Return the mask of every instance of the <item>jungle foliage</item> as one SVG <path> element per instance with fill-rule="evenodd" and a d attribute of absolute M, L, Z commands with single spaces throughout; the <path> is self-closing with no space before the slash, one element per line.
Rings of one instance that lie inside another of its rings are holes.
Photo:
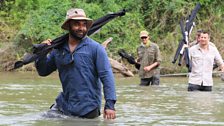
<path fill-rule="evenodd" d="M 93 19 L 96 19 L 110 12 L 116 12 L 124 8 L 128 10 L 125 16 L 115 19 L 106 25 L 96 34 L 90 37 L 101 43 L 110 37 L 113 37 L 113 42 L 110 44 L 108 52 L 110 56 L 117 57 L 117 51 L 122 48 L 136 56 L 136 47 L 140 44 L 139 33 L 141 30 L 145 30 L 149 31 L 151 40 L 158 44 L 162 53 L 164 67 L 172 65 L 171 62 L 181 36 L 179 22 L 181 18 L 185 18 L 195 6 L 198 0 L 140 0 L 83 0 L 5 0 L 0 0 L 0 49 L 7 43 L 12 43 L 17 49 L 16 53 L 17 57 L 22 57 L 24 52 L 29 52 L 32 48 L 32 44 L 37 43 L 49 38 L 53 39 L 65 33 L 60 27 L 65 18 L 66 11 L 70 8 L 83 8 L 88 16 Z M 224 40 L 224 2 L 221 0 L 199 0 L 202 6 L 202 7 L 197 15 L 196 24 L 197 25 L 192 34 L 192 41 L 194 38 L 194 32 L 198 29 L 206 29 L 210 31 L 212 40 L 217 46 L 223 55 L 224 53 L 220 50 L 224 50 L 224 45 L 220 43 Z"/>

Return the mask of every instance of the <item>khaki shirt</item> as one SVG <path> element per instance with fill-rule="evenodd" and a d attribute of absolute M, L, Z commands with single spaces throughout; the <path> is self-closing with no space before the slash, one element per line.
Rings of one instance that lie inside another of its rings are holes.
<path fill-rule="evenodd" d="M 149 46 L 145 46 L 141 45 L 137 48 L 138 58 L 139 63 L 140 61 L 141 66 L 139 70 L 139 74 L 140 78 L 150 78 L 154 75 L 159 73 L 160 72 L 159 67 L 154 68 L 150 71 L 146 72 L 145 70 L 144 72 L 144 67 L 148 66 L 156 62 L 161 62 L 161 57 L 159 48 L 157 44 L 151 42 Z"/>
<path fill-rule="evenodd" d="M 209 52 L 204 52 L 200 47 L 198 43 L 197 45 L 193 46 L 189 49 L 189 54 L 191 61 L 192 65 L 192 69 L 189 78 L 189 83 L 199 85 L 208 86 L 212 86 L 213 84 L 212 75 L 214 61 L 218 66 L 220 66 L 224 63 L 223 62 L 222 58 L 218 51 L 216 47 L 209 44 L 208 51 Z"/>

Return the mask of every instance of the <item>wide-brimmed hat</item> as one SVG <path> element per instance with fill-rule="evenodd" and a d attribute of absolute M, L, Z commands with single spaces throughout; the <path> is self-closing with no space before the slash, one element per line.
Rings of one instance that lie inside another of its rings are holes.
<path fill-rule="evenodd" d="M 140 34 L 140 38 L 143 37 L 148 37 L 148 35 L 149 35 L 147 31 L 141 31 Z"/>
<path fill-rule="evenodd" d="M 93 20 L 89 18 L 87 18 L 85 13 L 83 9 L 75 8 L 70 9 L 68 10 L 66 15 L 66 19 L 62 25 L 61 28 L 65 30 L 69 30 L 69 23 L 68 25 L 69 20 L 86 20 L 87 22 L 87 29 L 88 29 L 92 26 L 93 22 Z"/>

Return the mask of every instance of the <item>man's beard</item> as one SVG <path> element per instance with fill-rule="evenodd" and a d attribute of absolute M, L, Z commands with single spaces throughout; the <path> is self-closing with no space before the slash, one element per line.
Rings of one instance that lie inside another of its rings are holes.
<path fill-rule="evenodd" d="M 69 29 L 69 33 L 71 36 L 73 38 L 77 40 L 81 40 L 86 36 L 87 32 L 81 31 L 77 31 L 79 30 L 75 31 L 71 29 Z M 77 34 L 77 32 L 83 32 L 83 34 L 81 35 Z"/>

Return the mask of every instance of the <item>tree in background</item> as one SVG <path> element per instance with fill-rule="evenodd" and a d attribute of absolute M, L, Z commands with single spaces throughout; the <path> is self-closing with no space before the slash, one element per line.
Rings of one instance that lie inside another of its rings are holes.
<path fill-rule="evenodd" d="M 113 37 L 113 41 L 110 45 L 109 52 L 108 52 L 110 56 L 116 56 L 118 50 L 122 48 L 131 53 L 136 54 L 136 47 L 138 46 L 139 42 L 138 36 L 140 31 L 145 29 L 149 31 L 151 39 L 159 45 L 163 58 L 162 66 L 173 66 L 171 63 L 172 58 L 181 36 L 179 24 L 181 17 L 186 17 L 195 6 L 198 1 L 194 0 L 189 1 L 181 0 L 174 0 L 168 1 L 162 0 L 126 0 L 122 1 L 118 0 L 65 0 L 61 1 L 55 0 L 48 1 L 44 0 L 1 0 L 0 5 L 0 49 L 3 42 L 13 42 L 20 51 L 16 51 L 18 58 L 22 57 L 24 53 L 31 50 L 32 44 L 40 42 L 48 38 L 53 39 L 64 34 L 64 31 L 60 29 L 61 24 L 64 20 L 64 15 L 67 9 L 75 7 L 84 9 L 89 17 L 93 19 L 96 19 L 110 12 L 116 12 L 124 8 L 128 10 L 125 16 L 112 21 L 106 25 L 96 34 L 90 37 L 102 43 L 106 38 Z M 220 0 L 213 1 L 209 0 L 199 0 L 202 6 L 202 7 L 197 15 L 196 24 L 197 24 L 196 29 L 204 28 L 209 29 L 212 34 L 212 40 L 221 52 L 223 55 L 224 45 L 220 43 L 223 41 L 224 35 L 224 7 L 223 9 L 224 3 Z M 194 30 L 192 34 L 194 34 Z"/>

